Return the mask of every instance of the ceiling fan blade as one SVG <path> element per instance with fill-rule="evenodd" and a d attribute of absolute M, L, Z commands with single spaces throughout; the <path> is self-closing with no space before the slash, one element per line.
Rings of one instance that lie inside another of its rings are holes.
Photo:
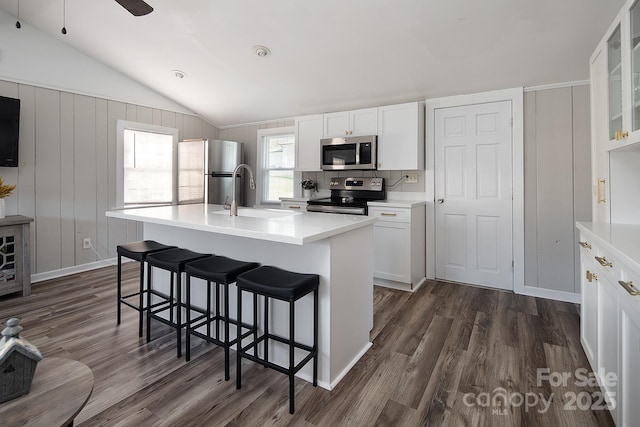
<path fill-rule="evenodd" d="M 114 0 L 130 12 L 133 16 L 142 16 L 147 14 L 155 10 L 143 0 Z"/>

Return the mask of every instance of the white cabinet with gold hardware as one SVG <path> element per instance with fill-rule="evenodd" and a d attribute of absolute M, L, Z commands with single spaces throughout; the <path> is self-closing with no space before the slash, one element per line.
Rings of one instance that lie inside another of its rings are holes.
<path fill-rule="evenodd" d="M 592 117 L 593 123 L 601 132 L 602 142 L 611 141 L 606 145 L 609 150 L 640 142 L 640 40 L 638 36 L 640 29 L 640 3 L 635 0 L 628 0 L 601 40 L 591 57 L 592 100 L 600 106 Z"/>
<path fill-rule="evenodd" d="M 378 108 L 378 170 L 420 170 L 424 168 L 424 149 L 425 143 L 424 125 L 425 115 L 424 104 L 413 102 L 412 103 L 384 106 Z"/>
<path fill-rule="evenodd" d="M 323 131 L 324 138 L 343 137 L 348 136 L 369 135 L 373 135 L 377 134 L 378 108 L 371 108 L 348 111 L 329 113 L 324 114 L 323 118 L 324 122 Z"/>
<path fill-rule="evenodd" d="M 640 186 L 632 184 L 640 181 L 640 170 L 637 166 L 637 160 L 640 156 L 640 36 L 640 2 L 633 0 L 627 0 L 614 21 L 606 32 L 590 58 L 592 145 L 592 169 L 593 221 L 599 221 L 640 224 L 640 217 L 635 209 L 640 206 Z"/>
<path fill-rule="evenodd" d="M 301 212 L 306 212 L 307 203 L 306 199 L 282 198 L 281 199 L 280 209 L 283 209 Z"/>
<path fill-rule="evenodd" d="M 620 334 L 620 358 L 619 373 L 620 383 L 619 392 L 620 407 L 618 413 L 618 425 L 625 426 L 635 426 L 639 425 L 640 417 L 640 405 L 638 405 L 638 396 L 640 396 L 640 370 L 638 367 L 638 358 L 640 354 L 640 309 L 639 302 L 627 298 L 623 298 L 621 303 Z"/>
<path fill-rule="evenodd" d="M 323 136 L 323 115 L 312 115 L 295 118 L 295 125 L 296 151 L 296 162 L 295 169 L 298 171 L 321 171 L 320 150 L 320 141 Z"/>
<path fill-rule="evenodd" d="M 403 290 L 414 291 L 425 281 L 425 201 L 384 201 L 382 202 L 369 202 L 368 215 L 379 219 L 374 225 L 374 284 Z"/>
<path fill-rule="evenodd" d="M 582 282 L 581 327 L 581 341 L 593 371 L 597 371 L 601 388 L 611 409 L 611 415 L 618 426 L 640 425 L 640 409 L 636 399 L 640 391 L 640 376 L 636 367 L 640 349 L 640 243 L 640 226 L 627 224 L 601 223 L 578 223 Z"/>

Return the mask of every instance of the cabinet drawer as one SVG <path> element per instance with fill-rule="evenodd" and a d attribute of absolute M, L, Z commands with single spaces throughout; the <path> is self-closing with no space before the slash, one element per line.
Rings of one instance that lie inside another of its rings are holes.
<path fill-rule="evenodd" d="M 281 209 L 285 209 L 290 210 L 304 212 L 306 211 L 306 203 L 300 202 L 281 202 Z"/>
<path fill-rule="evenodd" d="M 600 247 L 593 246 L 593 251 L 592 249 L 591 254 L 594 260 L 594 264 L 603 272 L 608 276 L 609 280 L 617 282 L 620 270 L 621 265 L 618 259 L 612 256 L 608 251 L 604 250 Z"/>
<path fill-rule="evenodd" d="M 400 208 L 390 208 L 370 207 L 368 211 L 368 216 L 375 217 L 380 221 L 390 222 L 394 222 L 411 223 L 411 213 L 410 209 Z"/>

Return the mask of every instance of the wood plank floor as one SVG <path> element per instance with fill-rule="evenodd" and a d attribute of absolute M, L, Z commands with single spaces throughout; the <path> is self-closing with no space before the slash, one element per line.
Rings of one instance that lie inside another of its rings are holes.
<path fill-rule="evenodd" d="M 30 297 L 10 296 L 0 297 L 0 322 L 12 317 L 21 317 L 25 337 L 37 346 L 45 357 L 66 357 L 83 362 L 94 371 L 95 385 L 92 397 L 75 421 L 77 426 L 223 426 L 227 425 L 366 426 L 607 426 L 613 424 L 607 410 L 571 410 L 571 393 L 586 392 L 595 397 L 596 388 L 577 387 L 573 377 L 565 384 L 553 386 L 547 381 L 538 381 L 537 368 L 573 373 L 579 368 L 590 369 L 579 340 L 579 318 L 575 305 L 456 284 L 429 281 L 414 294 L 383 288 L 375 288 L 373 346 L 331 393 L 301 380 L 296 380 L 296 413 L 289 416 L 287 377 L 243 360 L 243 388 L 236 391 L 234 381 L 223 381 L 223 350 L 194 338 L 191 363 L 175 357 L 174 333 L 159 323 L 153 323 L 151 343 L 137 337 L 137 312 L 123 306 L 123 324 L 116 326 L 116 271 L 114 266 L 36 284 Z M 125 264 L 124 286 L 127 293 L 137 290 L 137 269 L 135 263 Z M 526 407 L 520 398 L 527 398 L 532 407 Z M 231 377 L 236 375 L 232 356 Z M 550 402 L 547 409 L 540 396 Z"/>

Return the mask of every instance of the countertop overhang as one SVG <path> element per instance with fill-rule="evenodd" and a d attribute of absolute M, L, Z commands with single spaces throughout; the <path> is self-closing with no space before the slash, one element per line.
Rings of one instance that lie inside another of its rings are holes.
<path fill-rule="evenodd" d="M 373 224 L 376 218 L 366 216 L 329 214 L 306 212 L 293 212 L 275 209 L 255 209 L 255 211 L 263 211 L 273 217 L 239 216 L 231 217 L 228 211 L 224 211 L 221 205 L 190 204 L 179 205 L 111 210 L 106 212 L 107 217 L 158 224 L 248 238 L 298 245 L 303 245 Z"/>

